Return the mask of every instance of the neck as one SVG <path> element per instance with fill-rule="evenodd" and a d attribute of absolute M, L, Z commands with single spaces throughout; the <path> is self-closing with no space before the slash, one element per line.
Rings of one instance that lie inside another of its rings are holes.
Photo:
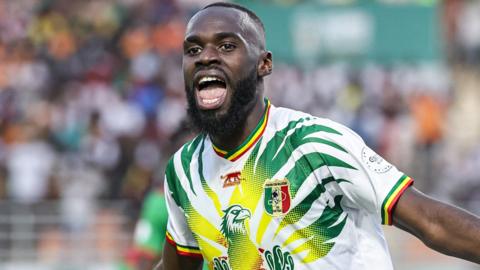
<path fill-rule="evenodd" d="M 260 121 L 263 116 L 265 109 L 265 105 L 264 101 L 263 96 L 259 95 L 254 101 L 253 107 L 242 126 L 238 128 L 238 132 L 229 135 L 221 136 L 210 135 L 210 138 L 215 145 L 220 148 L 226 151 L 230 151 L 242 144 L 255 128 Z"/>

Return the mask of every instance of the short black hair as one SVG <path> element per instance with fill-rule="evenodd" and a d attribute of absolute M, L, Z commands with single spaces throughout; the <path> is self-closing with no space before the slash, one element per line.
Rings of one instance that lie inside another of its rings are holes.
<path fill-rule="evenodd" d="M 204 7 L 200 10 L 204 10 L 211 7 L 223 7 L 236 9 L 245 13 L 250 17 L 261 30 L 261 34 L 265 35 L 265 28 L 263 23 L 259 17 L 251 10 L 245 7 L 238 4 L 226 2 L 215 2 Z"/>

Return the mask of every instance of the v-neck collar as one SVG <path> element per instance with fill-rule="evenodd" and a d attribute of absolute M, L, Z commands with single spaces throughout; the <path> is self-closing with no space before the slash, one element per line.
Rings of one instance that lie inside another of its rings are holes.
<path fill-rule="evenodd" d="M 267 99 L 265 99 L 266 107 L 263 116 L 255 128 L 250 134 L 244 141 L 241 145 L 230 151 L 223 150 L 216 146 L 212 143 L 213 149 L 217 155 L 226 159 L 230 161 L 234 161 L 238 159 L 252 147 L 261 137 L 266 128 L 268 121 L 269 113 L 271 105 L 270 101 Z"/>

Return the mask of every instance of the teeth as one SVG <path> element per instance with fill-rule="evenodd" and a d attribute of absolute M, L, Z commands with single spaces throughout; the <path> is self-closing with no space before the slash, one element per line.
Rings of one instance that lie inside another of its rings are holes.
<path fill-rule="evenodd" d="M 219 99 L 220 98 L 217 98 L 213 99 L 203 99 L 202 101 L 206 104 L 211 104 L 216 103 Z"/>
<path fill-rule="evenodd" d="M 206 82 L 217 81 L 223 82 L 224 81 L 216 77 L 208 76 L 206 77 L 204 77 L 200 79 L 199 84 L 202 84 Z"/>

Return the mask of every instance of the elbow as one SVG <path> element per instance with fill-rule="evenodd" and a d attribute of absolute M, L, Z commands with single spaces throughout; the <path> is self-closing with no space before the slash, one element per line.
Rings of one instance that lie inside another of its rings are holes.
<path fill-rule="evenodd" d="M 476 256 L 479 256 L 472 253 L 476 252 L 465 247 L 467 246 L 460 236 L 455 232 L 448 231 L 447 228 L 440 226 L 442 225 L 432 224 L 418 236 L 423 243 L 428 247 L 436 251 L 446 255 L 466 259 L 470 261 Z"/>
<path fill-rule="evenodd" d="M 429 234 L 421 236 L 421 240 L 426 246 L 430 248 L 438 251 L 443 247 L 445 246 L 440 243 L 442 243 L 442 239 L 437 235 L 434 235 L 429 233 Z"/>
<path fill-rule="evenodd" d="M 449 245 L 448 244 L 447 233 L 443 227 L 435 223 L 431 223 L 422 230 L 417 232 L 417 237 L 428 247 L 435 250 L 445 254 L 451 255 L 451 253 L 448 249 Z"/>

